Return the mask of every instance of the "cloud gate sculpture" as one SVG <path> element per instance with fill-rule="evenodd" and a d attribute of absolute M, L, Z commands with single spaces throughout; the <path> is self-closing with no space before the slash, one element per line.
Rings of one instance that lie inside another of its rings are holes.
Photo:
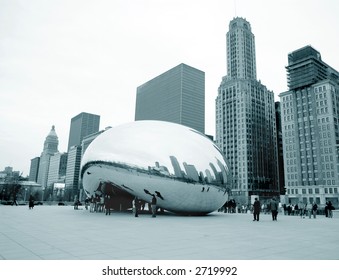
<path fill-rule="evenodd" d="M 119 201 L 119 208 L 130 208 L 132 199 L 136 197 L 149 203 L 154 194 L 157 199 L 157 207 L 176 213 L 197 215 L 210 213 L 223 205 L 228 199 L 227 187 L 229 174 L 228 167 L 224 158 L 217 146 L 208 137 L 193 129 L 177 124 L 159 121 L 137 121 L 109 129 L 97 137 L 87 149 L 83 157 L 81 168 L 81 174 L 84 190 L 89 197 L 96 194 L 110 194 L 114 200 Z"/>

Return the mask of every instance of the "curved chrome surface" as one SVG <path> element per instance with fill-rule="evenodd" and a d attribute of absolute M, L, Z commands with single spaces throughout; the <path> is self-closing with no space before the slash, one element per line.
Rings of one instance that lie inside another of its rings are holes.
<path fill-rule="evenodd" d="M 220 208 L 228 198 L 226 190 L 226 186 L 229 174 L 228 167 L 223 156 L 217 147 L 209 138 L 197 131 L 188 127 L 172 123 L 159 121 L 137 121 L 109 129 L 96 138 L 87 149 L 82 160 L 81 175 L 85 192 L 89 196 L 93 195 L 103 183 L 107 183 L 143 200 L 150 201 L 152 193 L 156 195 L 158 206 L 173 212 L 182 213 L 208 213 Z"/>

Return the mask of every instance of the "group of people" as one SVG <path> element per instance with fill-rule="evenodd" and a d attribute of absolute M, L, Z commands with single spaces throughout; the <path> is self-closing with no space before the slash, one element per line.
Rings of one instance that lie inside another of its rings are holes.
<path fill-rule="evenodd" d="M 294 215 L 299 215 L 301 218 L 305 218 L 307 216 L 311 219 L 313 215 L 314 220 L 318 212 L 318 206 L 316 202 L 310 203 L 305 203 L 302 201 L 298 201 L 300 202 L 294 205 L 290 204 L 286 205 L 283 205 L 284 213 L 289 215 L 293 214 Z M 276 222 L 279 209 L 279 204 L 274 197 L 268 205 L 267 205 L 270 210 L 272 214 L 272 220 Z M 259 221 L 259 217 L 262 207 L 260 202 L 256 197 L 253 206 L 253 221 Z M 326 217 L 332 218 L 332 212 L 335 208 L 333 206 L 331 201 L 327 201 L 324 209 Z"/>
<path fill-rule="evenodd" d="M 135 217 L 138 217 L 139 211 L 144 208 L 141 207 L 142 204 L 144 207 L 144 204 L 140 201 L 138 197 L 135 197 L 133 201 L 132 202 L 132 210 L 133 212 Z M 157 199 L 155 195 L 153 193 L 150 203 L 151 207 L 152 217 L 156 218 L 157 206 Z"/>
<path fill-rule="evenodd" d="M 102 212 L 103 208 L 103 199 L 105 198 L 98 196 L 100 195 L 95 195 L 94 197 L 93 194 L 90 198 L 86 198 L 85 201 L 85 208 L 87 211 L 89 207 L 90 212 Z"/>
<path fill-rule="evenodd" d="M 107 194 L 102 196 L 97 195 L 93 196 L 92 194 L 91 198 L 86 198 L 85 201 L 85 209 L 88 210 L 88 206 L 89 207 L 90 212 L 103 212 L 107 215 L 111 215 L 112 196 L 111 196 Z M 137 197 L 135 197 L 132 202 L 132 210 L 136 218 L 137 216 L 138 218 L 140 211 L 144 210 L 145 205 L 145 201 L 141 200 Z M 151 199 L 149 203 L 149 209 L 152 213 L 152 217 L 156 217 L 157 207 L 157 199 L 155 195 L 153 194 Z M 77 209 L 77 204 L 75 201 L 74 208 L 75 209 Z"/>
<path fill-rule="evenodd" d="M 219 212 L 230 213 L 236 213 L 237 211 L 237 204 L 235 200 L 233 199 L 228 200 L 230 201 L 226 201 L 224 205 L 218 210 Z"/>
<path fill-rule="evenodd" d="M 259 221 L 259 218 L 262 207 L 260 202 L 257 197 L 255 200 L 253 204 L 253 221 Z M 277 217 L 278 213 L 279 205 L 275 198 L 272 198 L 271 202 L 269 203 L 269 207 L 271 211 L 273 221 L 277 221 Z"/>
<path fill-rule="evenodd" d="M 318 206 L 316 202 L 310 203 L 305 203 L 302 201 L 300 201 L 300 202 L 294 205 L 292 204 L 287 204 L 289 205 L 284 204 L 283 207 L 285 215 L 298 215 L 303 218 L 305 218 L 307 215 L 310 219 L 313 215 L 313 218 L 316 218 L 317 213 L 318 209 Z"/>

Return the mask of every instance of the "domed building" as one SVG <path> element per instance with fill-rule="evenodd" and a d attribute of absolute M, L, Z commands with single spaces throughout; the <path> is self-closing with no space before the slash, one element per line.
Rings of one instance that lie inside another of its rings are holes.
<path fill-rule="evenodd" d="M 44 146 L 43 151 L 40 158 L 40 162 L 37 183 L 41 185 L 44 189 L 47 185 L 48 173 L 49 169 L 50 157 L 56 153 L 58 152 L 58 146 L 59 142 L 58 137 L 55 131 L 55 126 L 53 125 L 51 129 L 44 142 Z"/>

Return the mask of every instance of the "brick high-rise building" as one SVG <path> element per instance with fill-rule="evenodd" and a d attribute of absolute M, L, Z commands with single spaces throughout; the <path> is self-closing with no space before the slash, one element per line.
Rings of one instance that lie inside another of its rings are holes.
<path fill-rule="evenodd" d="M 338 206 L 339 194 L 339 73 L 334 69 L 322 61 L 320 53 L 311 46 L 307 46 L 288 54 L 288 64 L 287 68 L 289 90 L 280 94 L 285 175 L 285 185 L 290 202 L 294 204 L 300 201 L 325 205 L 326 201 L 331 200 L 334 205 Z"/>

